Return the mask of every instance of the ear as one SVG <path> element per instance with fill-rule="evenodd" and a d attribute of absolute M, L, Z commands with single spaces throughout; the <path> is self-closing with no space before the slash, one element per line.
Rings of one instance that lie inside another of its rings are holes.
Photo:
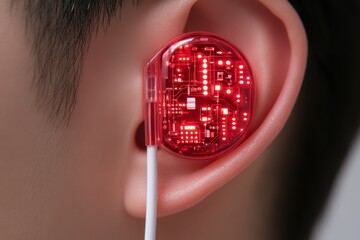
<path fill-rule="evenodd" d="M 149 60 L 161 47 L 160 43 L 164 44 L 172 38 L 184 32 L 195 31 L 206 31 L 214 33 L 232 42 L 243 52 L 252 68 L 256 85 L 256 95 L 255 114 L 249 135 L 241 145 L 229 154 L 212 162 L 203 162 L 180 159 L 160 150 L 159 154 L 158 199 L 158 216 L 165 216 L 189 208 L 204 199 L 210 194 L 233 178 L 258 157 L 277 135 L 284 125 L 296 100 L 301 85 L 306 63 L 307 47 L 305 34 L 301 22 L 296 13 L 287 1 L 279 0 L 270 1 L 200 0 L 196 1 L 176 1 L 178 6 L 174 7 L 169 1 L 162 1 L 153 6 L 147 8 L 147 17 L 141 20 L 145 30 L 142 37 L 153 43 L 147 53 Z M 144 152 L 138 151 L 129 163 L 129 168 L 124 195 L 125 208 L 129 214 L 139 217 L 143 217 L 145 213 L 146 189 L 146 157 Z"/>

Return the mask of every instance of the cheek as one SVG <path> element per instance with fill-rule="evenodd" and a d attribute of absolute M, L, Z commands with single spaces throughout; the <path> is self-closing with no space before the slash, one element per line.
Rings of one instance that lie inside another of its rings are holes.
<path fill-rule="evenodd" d="M 85 59 L 82 75 L 80 81 L 77 103 L 68 128 L 68 139 L 71 152 L 71 158 L 76 158 L 78 171 L 82 174 L 91 182 L 93 178 L 101 179 L 105 176 L 113 176 L 114 179 L 104 178 L 111 182 L 102 183 L 105 187 L 117 182 L 119 185 L 126 172 L 128 162 L 140 151 L 136 145 L 136 131 L 139 125 L 143 121 L 142 86 L 142 71 L 143 61 L 134 48 L 124 45 L 123 41 L 130 40 L 122 38 L 124 30 L 118 26 L 111 26 L 106 35 L 100 34 L 92 40 L 90 47 Z M 115 186 L 114 190 L 118 191 L 120 186 Z"/>
<path fill-rule="evenodd" d="M 21 18 L 14 10 L 13 14 L 10 13 L 8 4 L 0 3 L 0 99 L 0 160 L 12 160 L 6 163 L 13 164 L 17 158 L 19 160 L 24 157 L 29 157 L 31 153 L 35 153 L 36 149 L 34 146 L 39 138 L 42 122 L 46 118 L 39 111 L 34 101 L 35 97 L 35 92 L 32 88 L 33 72 L 33 63 L 30 52 L 31 47 L 25 35 L 25 27 Z"/>

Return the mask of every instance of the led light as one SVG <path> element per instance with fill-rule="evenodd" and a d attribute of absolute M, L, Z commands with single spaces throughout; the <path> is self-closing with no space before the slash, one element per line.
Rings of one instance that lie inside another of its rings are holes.
<path fill-rule="evenodd" d="M 184 126 L 184 129 L 187 130 L 195 130 L 196 128 L 196 126 L 190 125 L 186 126 Z"/>
<path fill-rule="evenodd" d="M 253 111 L 254 88 L 255 84 L 250 67 L 242 54 L 233 45 L 218 37 L 208 33 L 191 33 L 180 36 L 162 48 L 154 58 L 148 63 L 145 81 L 145 117 L 146 143 L 159 146 L 180 157 L 192 159 L 215 159 L 227 153 L 239 145 L 245 137 L 251 122 Z"/>

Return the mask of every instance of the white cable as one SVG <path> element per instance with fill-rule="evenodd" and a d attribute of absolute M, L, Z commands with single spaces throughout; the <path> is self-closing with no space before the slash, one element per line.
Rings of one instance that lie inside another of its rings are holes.
<path fill-rule="evenodd" d="M 147 182 L 146 205 L 146 210 L 145 231 L 145 235 L 144 240 L 156 240 L 156 231 L 157 209 L 157 146 L 147 146 Z"/>

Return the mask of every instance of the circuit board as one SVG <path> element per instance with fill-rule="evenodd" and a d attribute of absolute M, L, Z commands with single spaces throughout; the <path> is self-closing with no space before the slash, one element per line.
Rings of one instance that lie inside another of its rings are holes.
<path fill-rule="evenodd" d="M 231 148 L 239 144 L 248 128 L 252 112 L 252 92 L 254 83 L 250 68 L 243 56 L 232 47 L 223 42 L 213 41 L 208 37 L 203 37 L 191 42 L 180 44 L 167 55 L 163 73 L 163 85 L 161 97 L 160 116 L 162 131 L 162 143 L 166 148 L 188 157 L 196 157 L 209 156 Z"/>

